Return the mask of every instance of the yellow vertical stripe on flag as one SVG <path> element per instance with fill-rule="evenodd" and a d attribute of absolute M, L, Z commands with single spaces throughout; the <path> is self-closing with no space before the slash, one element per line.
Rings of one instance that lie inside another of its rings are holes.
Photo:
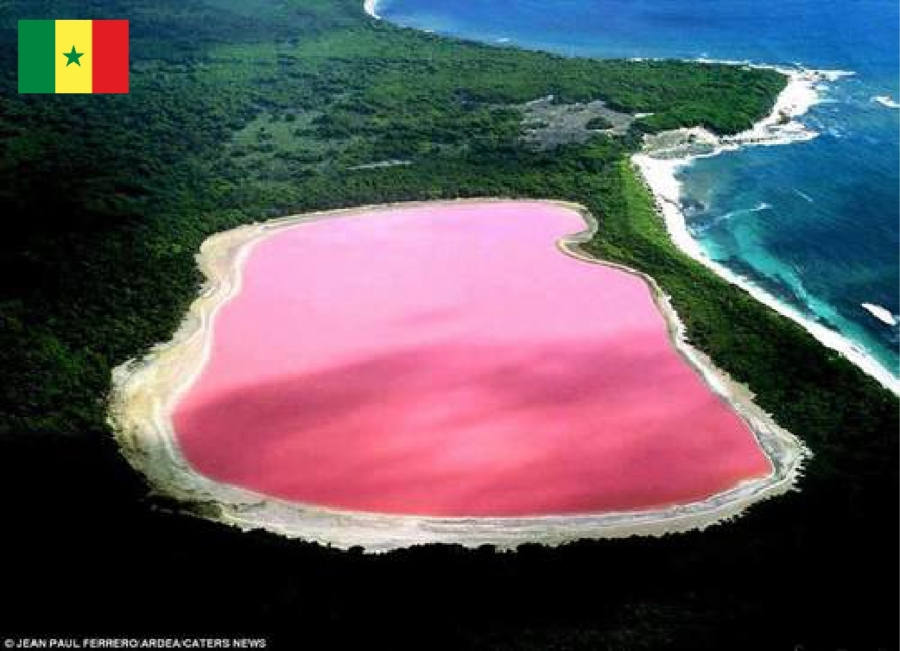
<path fill-rule="evenodd" d="M 56 93 L 92 93 L 92 20 L 57 20 L 55 25 L 56 65 Z"/>

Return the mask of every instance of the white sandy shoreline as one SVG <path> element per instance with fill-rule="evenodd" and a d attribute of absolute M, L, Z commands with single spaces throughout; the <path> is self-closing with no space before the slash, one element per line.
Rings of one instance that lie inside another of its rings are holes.
<path fill-rule="evenodd" d="M 819 101 L 818 84 L 853 74 L 845 71 L 825 71 L 771 67 L 788 76 L 789 82 L 777 100 L 772 112 L 747 132 L 729 137 L 718 137 L 702 128 L 680 130 L 709 148 L 708 153 L 680 155 L 665 158 L 666 152 L 646 151 L 633 156 L 632 161 L 640 172 L 654 196 L 671 238 L 678 248 L 729 282 L 742 288 L 759 301 L 802 326 L 823 345 L 837 351 L 893 393 L 900 396 L 900 380 L 862 348 L 843 335 L 811 320 L 794 307 L 780 301 L 763 289 L 710 258 L 689 231 L 681 205 L 681 185 L 677 178 L 678 171 L 698 158 L 713 156 L 745 146 L 768 146 L 789 144 L 814 138 L 819 135 L 796 120 Z M 741 62 L 722 62 L 737 64 Z"/>
<path fill-rule="evenodd" d="M 146 478 L 155 491 L 194 507 L 188 511 L 245 529 L 262 528 L 289 536 L 345 548 L 358 545 L 375 552 L 428 543 L 452 543 L 475 547 L 486 543 L 509 549 L 525 542 L 557 544 L 582 538 L 610 538 L 637 535 L 661 535 L 703 528 L 735 517 L 753 503 L 792 489 L 808 453 L 800 442 L 753 403 L 751 392 L 716 368 L 708 357 L 685 342 L 683 325 L 654 279 L 620 265 L 609 265 L 640 276 L 647 284 L 667 323 L 672 344 L 709 386 L 741 416 L 772 463 L 773 472 L 766 477 L 745 481 L 731 489 L 698 502 L 645 511 L 577 515 L 477 518 L 449 518 L 388 515 L 342 511 L 284 501 L 211 480 L 195 471 L 180 453 L 170 414 L 204 366 L 209 353 L 212 327 L 217 311 L 240 291 L 242 265 L 255 244 L 276 232 L 314 220 L 362 215 L 424 204 L 408 203 L 294 216 L 242 227 L 210 237 L 203 245 L 197 260 L 208 281 L 172 340 L 157 347 L 141 360 L 132 360 L 114 370 L 109 419 L 123 455 Z M 588 256 L 579 247 L 596 230 L 596 222 L 582 206 L 549 201 L 580 213 L 589 227 L 583 232 L 560 240 L 559 247 L 565 253 L 595 264 L 610 264 Z M 507 199 L 474 199 L 469 202 L 511 201 Z M 427 202 L 429 206 L 455 202 Z"/>
<path fill-rule="evenodd" d="M 380 20 L 381 18 L 377 11 L 377 0 L 364 0 L 364 12 L 376 20 Z"/>

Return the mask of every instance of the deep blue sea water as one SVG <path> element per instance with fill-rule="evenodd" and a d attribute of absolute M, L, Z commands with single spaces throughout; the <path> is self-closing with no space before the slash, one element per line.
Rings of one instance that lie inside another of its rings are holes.
<path fill-rule="evenodd" d="M 900 102 L 898 25 L 900 9 L 894 0 L 493 0 L 379 0 L 377 13 L 391 22 L 456 36 L 581 56 L 706 58 L 846 70 L 856 73 L 822 88 L 822 101 L 800 120 L 820 134 L 816 139 L 784 146 L 752 147 L 695 162 L 680 173 L 685 195 L 704 206 L 687 217 L 689 227 L 708 255 L 813 319 L 844 334 L 898 376 L 898 327 L 884 324 L 862 308 L 862 303 L 878 304 L 896 316 L 900 311 L 900 154 L 900 111 L 874 101 L 881 95 Z"/>

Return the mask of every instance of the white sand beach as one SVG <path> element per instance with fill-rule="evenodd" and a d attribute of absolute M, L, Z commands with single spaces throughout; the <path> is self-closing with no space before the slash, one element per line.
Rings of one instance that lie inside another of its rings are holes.
<path fill-rule="evenodd" d="M 824 345 L 838 352 L 895 394 L 900 395 L 900 381 L 866 351 L 840 333 L 808 319 L 795 308 L 780 301 L 763 289 L 709 258 L 689 231 L 681 206 L 682 192 L 677 172 L 699 158 L 713 156 L 745 146 L 772 146 L 789 144 L 817 137 L 817 133 L 796 120 L 821 100 L 820 85 L 853 74 L 849 72 L 775 68 L 788 76 L 788 84 L 779 96 L 771 113 L 747 131 L 733 136 L 719 137 L 702 128 L 680 130 L 683 140 L 690 137 L 707 147 L 703 153 L 680 155 L 648 147 L 642 152 L 633 156 L 632 160 L 653 193 L 672 240 L 678 248 L 728 281 L 743 288 L 758 300 L 802 326 Z"/>
<path fill-rule="evenodd" d="M 368 15 L 377 20 L 380 20 L 380 17 L 377 12 L 377 0 L 364 0 L 364 10 Z"/>

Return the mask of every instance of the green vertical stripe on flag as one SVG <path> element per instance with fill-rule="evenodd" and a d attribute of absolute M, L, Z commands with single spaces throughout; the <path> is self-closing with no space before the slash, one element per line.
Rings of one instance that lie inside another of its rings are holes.
<path fill-rule="evenodd" d="M 18 24 L 18 89 L 20 93 L 55 93 L 55 20 L 20 20 Z"/>

